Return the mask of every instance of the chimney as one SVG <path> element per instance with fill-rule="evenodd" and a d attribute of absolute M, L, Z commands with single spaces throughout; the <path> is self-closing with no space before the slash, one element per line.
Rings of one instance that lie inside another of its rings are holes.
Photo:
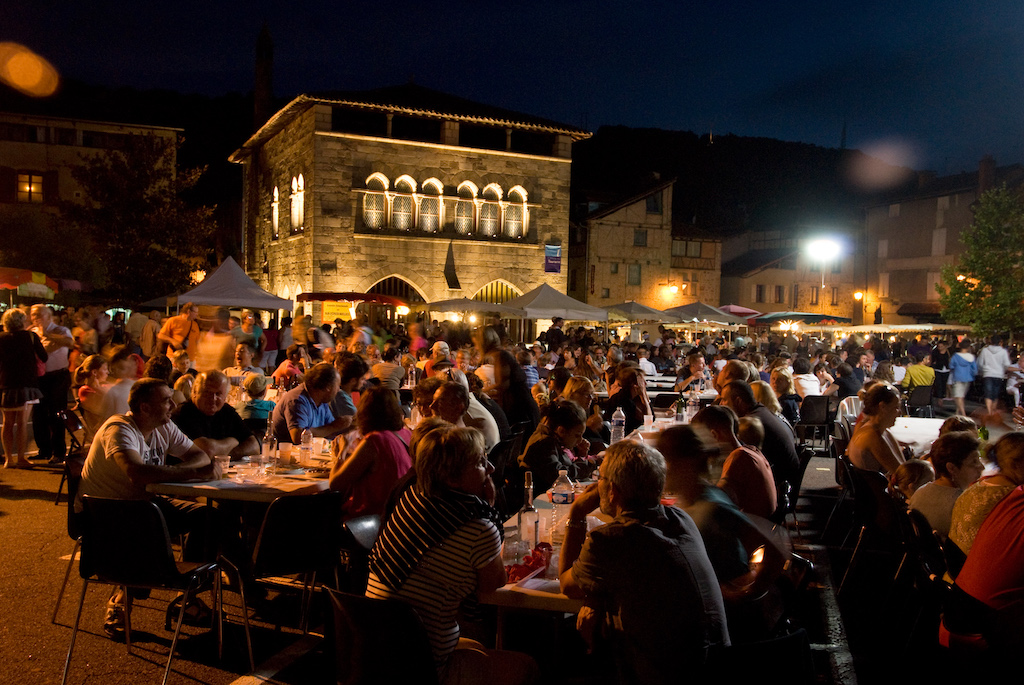
<path fill-rule="evenodd" d="M 255 75 L 253 96 L 254 102 L 254 131 L 258 130 L 273 114 L 273 91 L 272 82 L 273 60 L 273 45 L 268 28 L 265 23 L 257 39 L 256 50 Z"/>
<path fill-rule="evenodd" d="M 995 174 L 996 162 L 992 155 L 987 154 L 979 161 L 978 176 L 978 192 L 979 196 L 985 192 L 993 188 L 995 180 Z"/>

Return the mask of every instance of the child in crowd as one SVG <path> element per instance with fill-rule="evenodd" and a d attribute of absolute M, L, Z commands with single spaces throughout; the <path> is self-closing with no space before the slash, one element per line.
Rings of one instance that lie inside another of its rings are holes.
<path fill-rule="evenodd" d="M 276 406 L 274 402 L 264 399 L 267 387 L 267 379 L 265 375 L 250 373 L 243 378 L 242 387 L 251 399 L 238 403 L 235 408 L 242 419 L 269 420 L 271 414 Z"/>
<path fill-rule="evenodd" d="M 891 486 L 896 488 L 907 501 L 920 487 L 935 480 L 935 471 L 932 465 L 927 461 L 919 459 L 911 459 L 900 465 L 893 473 L 891 480 Z"/>

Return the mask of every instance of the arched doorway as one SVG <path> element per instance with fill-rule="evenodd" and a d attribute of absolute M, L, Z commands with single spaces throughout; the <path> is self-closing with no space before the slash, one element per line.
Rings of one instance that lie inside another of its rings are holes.
<path fill-rule="evenodd" d="M 505 281 L 495 280 L 486 284 L 473 295 L 472 300 L 500 304 L 524 294 L 518 289 Z M 511 340 L 522 340 L 526 322 L 520 319 L 508 319 L 503 321 Z"/>
<path fill-rule="evenodd" d="M 366 291 L 367 293 L 385 295 L 404 301 L 408 307 L 426 302 L 422 294 L 409 282 L 399 276 L 390 276 L 379 281 Z M 374 323 L 380 320 L 390 323 L 404 319 L 404 315 L 397 315 L 393 306 L 365 302 L 359 304 L 357 308 L 358 313 L 367 315 L 370 321 Z"/>

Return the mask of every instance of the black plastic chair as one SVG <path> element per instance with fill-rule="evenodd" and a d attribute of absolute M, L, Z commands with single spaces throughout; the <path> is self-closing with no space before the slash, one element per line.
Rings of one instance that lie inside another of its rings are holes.
<path fill-rule="evenodd" d="M 800 421 L 795 427 L 801 446 L 809 447 L 823 456 L 828 454 L 830 450 L 830 441 L 838 412 L 840 400 L 837 395 L 819 396 L 808 396 L 802 402 L 800 408 Z"/>
<path fill-rule="evenodd" d="M 438 685 L 438 678 L 427 634 L 419 617 L 410 605 L 399 600 L 383 600 L 328 590 L 334 615 L 336 679 L 338 685 L 392 685 L 396 683 L 415 683 L 421 685 Z M 396 658 L 396 645 L 401 645 L 401 658 Z"/>
<path fill-rule="evenodd" d="M 342 508 L 346 498 L 340 492 L 326 491 L 313 496 L 282 496 L 274 500 L 267 509 L 251 558 L 250 573 L 255 580 L 302 574 L 303 578 L 300 625 L 304 633 L 308 632 L 308 615 L 318 572 L 330 572 L 336 575 L 342 546 Z M 248 612 L 243 583 L 239 583 L 247 640 L 251 642 L 249 634 Z M 226 556 L 221 559 L 239 576 L 240 565 Z"/>
<path fill-rule="evenodd" d="M 382 525 L 381 517 L 376 515 L 367 515 L 350 519 L 343 524 L 343 541 L 341 546 L 340 559 L 341 576 L 338 580 L 339 589 L 358 594 L 365 592 L 369 570 L 369 555 L 380 533 Z"/>
<path fill-rule="evenodd" d="M 506 501 L 505 495 L 508 490 L 506 480 L 510 467 L 516 467 L 521 449 L 523 432 L 518 432 L 508 439 L 500 442 L 493 447 L 488 456 L 489 460 L 494 468 L 494 478 L 497 488 L 495 508 L 504 514 L 509 514 L 513 511 L 517 511 L 521 504 L 519 500 Z M 514 468 L 516 474 L 518 477 L 518 468 Z"/>
<path fill-rule="evenodd" d="M 779 503 L 779 508 L 775 514 L 779 518 L 775 522 L 783 524 L 789 529 L 789 517 L 791 517 L 798 536 L 802 539 L 799 522 L 796 515 L 796 511 L 802 487 L 802 482 L 811 459 L 816 456 L 814 451 L 806 447 L 799 450 L 799 468 L 795 479 L 792 483 L 788 483 L 788 491 Z"/>
<path fill-rule="evenodd" d="M 680 397 L 680 393 L 674 392 L 665 392 L 655 396 L 651 401 L 653 409 L 666 409 L 673 406 L 677 402 Z"/>
<path fill-rule="evenodd" d="M 855 524 L 860 526 L 856 545 L 837 592 L 837 598 L 841 595 L 866 550 L 870 546 L 878 551 L 901 555 L 898 569 L 893 578 L 894 583 L 906 559 L 907 553 L 901 528 L 903 524 L 902 503 L 898 503 L 888 490 L 888 479 L 878 471 L 861 469 L 846 463 L 846 471 L 853 489 Z"/>
<path fill-rule="evenodd" d="M 64 463 L 62 475 L 55 498 L 55 505 L 59 504 L 61 492 L 71 476 L 76 475 L 80 478 L 82 469 L 87 455 L 84 448 L 85 430 L 83 423 L 79 416 L 71 410 L 59 410 L 57 413 L 62 422 L 69 437 L 68 453 Z M 69 493 L 69 504 L 73 503 L 74 496 Z M 80 441 L 78 434 L 83 435 Z"/>
<path fill-rule="evenodd" d="M 932 404 L 932 399 L 933 391 L 932 386 L 916 386 L 910 393 L 907 399 L 907 411 L 909 415 L 932 418 L 934 415 Z"/>
<path fill-rule="evenodd" d="M 61 684 L 67 681 L 86 593 L 90 584 L 95 582 L 123 587 L 124 592 L 125 638 L 127 650 L 131 654 L 131 624 L 129 588 L 152 589 L 174 589 L 184 593 L 177 619 L 163 679 L 165 685 L 168 679 L 187 604 L 201 589 L 213 586 L 213 615 L 216 619 L 218 645 L 220 649 L 223 632 L 219 567 L 216 563 L 176 562 L 172 554 L 170 536 L 164 517 L 155 503 L 147 501 L 107 499 L 85 496 L 81 551 L 79 570 L 84 582 Z"/>
<path fill-rule="evenodd" d="M 69 473 L 66 478 L 68 493 L 68 505 L 66 521 L 67 534 L 74 542 L 73 550 L 69 558 L 64 579 L 57 597 L 51 621 L 55 624 L 65 590 L 70 579 L 71 571 L 81 547 L 81 541 L 82 515 L 75 512 L 75 501 L 81 480 L 81 466 L 75 472 Z M 70 455 L 64 464 L 66 472 L 68 462 L 72 461 Z"/>

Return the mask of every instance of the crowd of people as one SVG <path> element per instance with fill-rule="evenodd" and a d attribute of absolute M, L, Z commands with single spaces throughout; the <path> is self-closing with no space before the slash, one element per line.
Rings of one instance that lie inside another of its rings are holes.
<path fill-rule="evenodd" d="M 44 306 L 6 311 L 0 336 L 0 401 L 4 412 L 3 443 L 8 467 L 27 466 L 23 443 L 29 406 L 43 412 L 35 427 L 42 457 L 62 459 L 63 429 L 38 439 L 55 412 L 76 397 L 89 442 L 79 494 L 142 499 L 149 482 L 221 477 L 214 455 L 257 455 L 263 435 L 297 445 L 305 432 L 330 441 L 334 458 L 328 485 L 345 495 L 344 516 L 382 515 L 384 528 L 371 557 L 368 595 L 410 601 L 424 620 L 442 682 L 532 682 L 537 666 L 527 656 L 496 652 L 462 636 L 457 617 L 466 596 L 503 585 L 502 522 L 517 509 L 526 470 L 539 493 L 551 487 L 562 469 L 573 479 L 600 476 L 572 505 L 559 564 L 562 590 L 587 600 L 578 625 L 588 641 L 605 643 L 623 682 L 663 682 L 681 652 L 696 664 L 709 663 L 732 641 L 765 638 L 774 626 L 760 605 L 783 572 L 785 554 L 752 522 L 775 515 L 801 476 L 795 428 L 806 397 L 836 394 L 858 415 L 848 454 L 854 466 L 886 472 L 938 529 L 966 546 L 964 572 L 978 579 L 977 547 L 994 556 L 980 512 L 1000 511 L 997 494 L 1016 503 L 1024 444 L 1015 433 L 994 446 L 1000 475 L 980 482 L 979 440 L 968 431 L 939 438 L 929 462 L 907 461 L 890 433 L 904 390 L 935 383 L 935 372 L 949 369 L 954 398 L 963 398 L 967 371 L 992 379 L 985 396 L 1002 393 L 1011 358 L 995 338 L 974 358 L 966 341 L 951 355 L 945 342 L 828 341 L 776 336 L 684 339 L 664 327 L 637 343 L 613 341 L 584 326 L 566 330 L 560 318 L 532 344 L 511 342 L 500 324 L 469 328 L 453 322 L 371 325 L 367 318 L 316 327 L 309 316 L 266 324 L 252 312 L 217 308 L 201 323 L 198 306 L 187 304 L 166 320 L 156 313 L 109 318 L 95 309 L 56 313 Z M 645 379 L 652 375 L 673 378 L 676 392 L 717 394 L 715 404 L 698 411 L 691 424 L 664 431 L 657 446 L 611 441 L 610 420 L 621 410 L 629 434 L 654 410 Z M 200 524 L 193 503 L 157 498 L 173 531 L 190 532 L 185 558 L 202 556 L 211 546 L 190 541 Z M 103 628 L 114 638 L 124 631 L 123 601 L 115 594 L 107 607 Z M 496 474 L 488 457 L 519 434 L 521 450 Z M 615 521 L 587 535 L 586 516 L 598 508 Z M 670 492 L 678 506 L 662 505 L 662 494 Z M 1019 518 L 999 515 L 1004 528 Z"/>

